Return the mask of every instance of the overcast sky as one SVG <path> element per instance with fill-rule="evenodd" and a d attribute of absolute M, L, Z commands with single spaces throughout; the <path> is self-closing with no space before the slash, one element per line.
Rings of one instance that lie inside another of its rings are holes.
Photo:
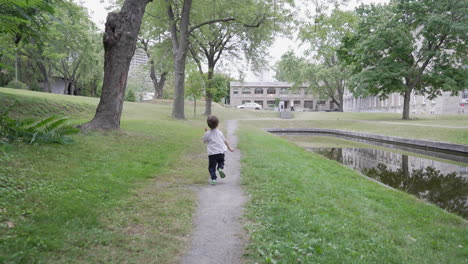
<path fill-rule="evenodd" d="M 108 12 L 105 8 L 109 6 L 109 0 L 76 0 L 74 1 L 80 3 L 88 9 L 92 20 L 94 21 L 100 30 L 104 31 L 104 25 Z M 278 38 L 270 49 L 270 56 L 272 57 L 270 66 L 272 66 L 280 59 L 281 55 L 291 49 L 295 50 L 299 49 L 297 41 L 293 39 Z M 251 72 L 248 73 L 244 81 L 273 81 L 273 77 L 274 73 L 271 71 L 265 72 L 259 76 L 257 76 Z M 351 10 L 353 9 L 361 3 L 369 4 L 370 3 L 386 3 L 390 0 L 350 0 L 348 5 L 342 7 L 342 9 Z M 307 6 L 307 3 L 313 2 L 309 0 L 296 0 L 297 5 L 303 6 Z M 237 78 L 238 73 L 234 71 L 230 76 Z"/>

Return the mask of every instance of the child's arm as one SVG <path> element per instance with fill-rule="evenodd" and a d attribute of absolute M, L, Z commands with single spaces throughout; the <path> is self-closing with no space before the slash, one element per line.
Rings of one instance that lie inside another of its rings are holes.
<path fill-rule="evenodd" d="M 229 150 L 229 151 L 233 152 L 236 150 L 231 148 L 226 140 L 224 140 L 225 145 L 226 145 Z"/>
<path fill-rule="evenodd" d="M 208 132 L 207 134 L 208 130 L 209 129 L 205 128 L 205 133 L 203 137 L 202 138 L 202 139 L 205 144 L 208 143 Z"/>

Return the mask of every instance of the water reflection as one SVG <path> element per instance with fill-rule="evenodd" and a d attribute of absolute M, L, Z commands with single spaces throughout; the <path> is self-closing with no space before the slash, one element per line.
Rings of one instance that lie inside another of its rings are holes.
<path fill-rule="evenodd" d="M 468 167 L 441 162 L 382 150 L 357 148 L 308 148 L 311 150 L 359 171 L 365 175 L 393 187 L 415 195 L 424 200 L 435 204 L 451 212 L 456 213 L 468 220 Z"/>

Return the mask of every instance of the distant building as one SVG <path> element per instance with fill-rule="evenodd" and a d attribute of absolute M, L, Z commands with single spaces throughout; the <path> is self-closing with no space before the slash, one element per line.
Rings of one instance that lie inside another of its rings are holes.
<path fill-rule="evenodd" d="M 457 96 L 451 96 L 451 92 L 442 92 L 442 95 L 430 101 L 426 96 L 412 94 L 410 101 L 410 113 L 415 114 L 468 114 L 468 110 L 464 109 L 468 107 L 468 90 L 466 89 Z M 404 97 L 397 93 L 390 94 L 386 100 L 379 100 L 378 96 L 358 97 L 354 97 L 348 90 L 344 96 L 344 112 L 378 112 L 401 113 L 403 112 L 403 103 Z"/>
<path fill-rule="evenodd" d="M 331 100 L 327 99 L 320 99 L 315 97 L 309 93 L 305 86 L 299 87 L 296 89 L 292 89 L 292 83 L 280 82 L 230 82 L 230 105 L 235 106 L 250 102 L 254 102 L 260 104 L 265 109 L 273 109 L 275 106 L 275 101 L 283 102 L 285 109 L 290 110 L 292 105 L 293 103 L 295 111 L 328 111 L 337 108 Z"/>

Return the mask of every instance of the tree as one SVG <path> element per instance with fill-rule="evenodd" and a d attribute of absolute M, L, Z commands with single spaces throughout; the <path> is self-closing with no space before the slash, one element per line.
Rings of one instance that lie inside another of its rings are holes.
<path fill-rule="evenodd" d="M 41 35 L 46 29 L 47 23 L 43 16 L 54 12 L 53 4 L 56 2 L 62 2 L 59 0 L 0 0 L 0 35 L 8 35 L 8 42 L 14 43 L 14 46 L 6 45 L 2 45 L 2 49 L 0 51 L 0 58 L 6 53 L 15 54 L 15 80 L 18 81 L 18 46 L 24 36 L 36 36 L 37 39 L 41 39 Z M 0 67 L 6 67 L 1 62 Z"/>
<path fill-rule="evenodd" d="M 164 88 L 167 77 L 173 70 L 172 45 L 170 34 L 168 27 L 167 15 L 163 13 L 166 9 L 166 6 L 161 6 L 161 3 L 155 3 L 145 12 L 139 37 L 139 42 L 140 46 L 145 52 L 150 63 L 150 77 L 152 81 L 155 92 L 155 98 L 159 99 L 163 98 Z"/>
<path fill-rule="evenodd" d="M 270 21 L 271 16 L 267 16 L 272 13 L 270 11 L 275 10 L 277 14 L 282 14 L 282 6 L 286 3 L 293 2 L 289 0 L 276 1 L 278 0 L 258 1 L 225 1 L 230 5 L 226 5 L 226 9 L 221 14 L 214 13 L 209 20 L 206 16 L 194 17 L 198 19 L 191 20 L 191 16 L 192 0 L 184 0 L 183 3 L 176 4 L 176 0 L 172 1 L 166 0 L 166 7 L 170 28 L 174 61 L 175 95 L 173 109 L 173 117 L 177 119 L 184 119 L 184 90 L 185 68 L 186 57 L 188 52 L 190 34 L 196 30 L 211 24 L 232 22 L 238 20 L 232 15 L 236 13 L 236 9 L 247 9 L 252 8 L 259 12 L 248 12 L 249 15 L 255 15 L 252 19 L 257 22 L 265 20 Z M 196 3 L 202 8 L 208 9 L 213 7 L 213 1 L 201 1 Z M 196 9 L 194 13 L 202 12 L 201 9 Z M 252 41 L 262 41 L 259 39 L 252 39 Z M 214 3 L 217 4 L 222 2 L 220 0 Z M 266 7 L 262 9 L 258 6 Z M 255 20 L 256 16 L 259 20 Z M 276 5 L 279 8 L 275 9 Z"/>
<path fill-rule="evenodd" d="M 77 95 L 76 83 L 80 76 L 89 75 L 95 72 L 94 67 L 98 65 L 98 61 L 97 56 L 100 55 L 95 37 L 97 29 L 94 24 L 90 21 L 84 8 L 72 2 L 68 2 L 62 7 L 57 9 L 56 14 L 59 19 L 53 19 L 50 23 L 48 37 L 50 44 L 48 54 L 54 53 L 54 61 L 53 65 L 55 69 L 63 79 L 65 83 L 65 87 L 64 94 Z"/>
<path fill-rule="evenodd" d="M 405 0 L 394 0 L 388 5 L 380 6 L 362 6 L 356 10 L 361 19 L 355 34 L 350 37 L 345 38 L 343 47 L 340 52 L 340 56 L 353 68 L 354 75 L 351 81 L 350 89 L 354 95 L 377 95 L 383 99 L 392 93 L 397 92 L 404 96 L 403 119 L 409 119 L 410 98 L 411 94 L 427 95 L 429 99 L 435 98 L 443 91 L 451 91 L 455 94 L 466 87 L 468 78 L 466 50 L 468 21 L 465 16 L 468 11 L 468 2 L 464 0 L 442 0 L 438 1 L 424 0 L 413 1 Z"/>
<path fill-rule="evenodd" d="M 195 69 L 194 65 L 189 65 L 188 70 L 188 74 L 186 82 L 187 94 L 187 95 L 192 97 L 194 100 L 194 118 L 196 115 L 197 99 L 200 99 L 203 95 L 204 91 L 206 88 L 205 86 L 206 82 L 204 79 L 205 76 L 199 74 Z"/>
<path fill-rule="evenodd" d="M 125 0 L 119 13 L 108 13 L 103 40 L 105 54 L 104 67 L 104 79 L 100 101 L 93 119 L 87 123 L 80 126 L 84 129 L 116 129 L 120 128 L 120 122 L 130 62 L 135 50 L 136 43 L 146 5 L 152 0 Z"/>
<path fill-rule="evenodd" d="M 285 29 L 286 22 L 285 17 L 290 15 L 288 8 L 284 7 L 279 12 L 279 8 L 289 1 L 265 1 L 261 2 L 243 1 L 237 1 L 234 3 L 231 1 L 217 1 L 214 6 L 211 2 L 199 3 L 192 20 L 197 21 L 211 17 L 213 21 L 218 17 L 225 17 L 226 19 L 200 27 L 192 31 L 189 46 L 190 53 L 197 64 L 201 75 L 207 75 L 206 82 L 206 91 L 205 96 L 206 102 L 204 115 L 210 115 L 213 96 L 218 90 L 212 85 L 216 66 L 222 57 L 240 58 L 243 52 L 250 62 L 261 64 L 264 58 L 268 57 L 267 50 L 273 41 L 274 33 L 280 32 Z M 205 74 L 204 66 L 207 65 Z"/>
<path fill-rule="evenodd" d="M 343 97 L 350 75 L 349 70 L 339 59 L 337 55 L 337 51 L 341 44 L 341 39 L 351 33 L 357 21 L 356 17 L 352 12 L 348 12 L 337 10 L 333 10 L 330 16 L 323 14 L 319 15 L 315 20 L 313 24 L 307 24 L 301 27 L 299 35 L 302 42 L 310 46 L 304 58 L 298 58 L 291 52 L 286 53 L 276 65 L 277 70 L 276 75 L 277 79 L 292 82 L 296 86 L 307 83 L 312 91 L 321 97 L 327 97 L 331 99 L 341 112 L 343 111 Z"/>
<path fill-rule="evenodd" d="M 171 59 L 166 56 L 171 53 L 170 48 L 170 42 L 166 39 L 159 43 L 155 44 L 150 48 L 151 43 L 150 39 L 139 38 L 139 41 L 142 47 L 145 52 L 150 63 L 150 77 L 152 81 L 155 93 L 155 99 L 163 99 L 163 91 L 167 76 L 170 73 Z"/>

